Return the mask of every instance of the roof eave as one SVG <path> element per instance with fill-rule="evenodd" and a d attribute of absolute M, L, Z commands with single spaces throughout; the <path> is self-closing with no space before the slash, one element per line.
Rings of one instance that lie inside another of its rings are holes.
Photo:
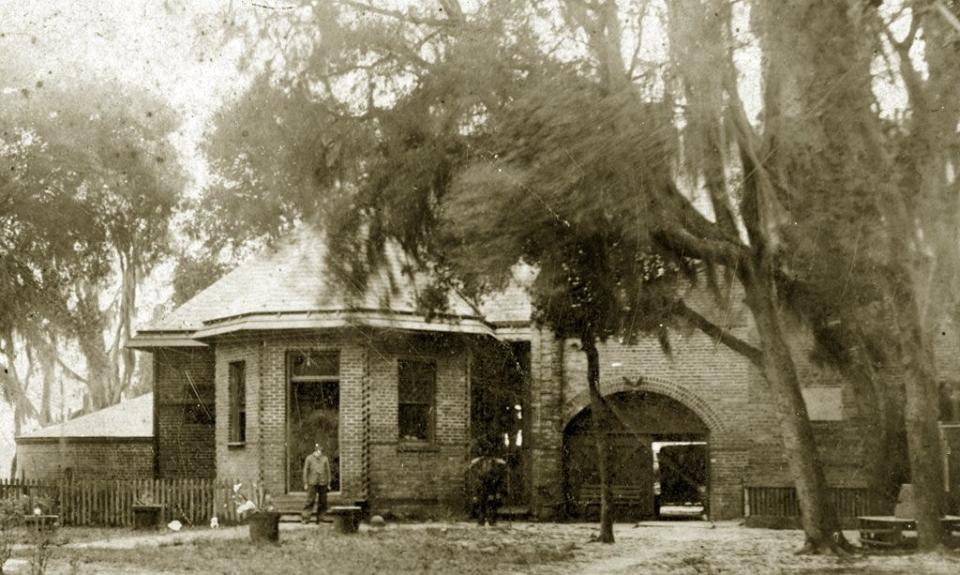
<path fill-rule="evenodd" d="M 54 436 L 47 435 L 34 436 L 15 436 L 15 442 L 17 445 L 40 444 L 58 443 L 63 440 L 66 443 L 129 443 L 152 442 L 155 436 L 151 435 L 93 436 L 74 435 Z"/>
<path fill-rule="evenodd" d="M 148 351 L 158 348 L 180 348 L 184 347 L 193 348 L 203 348 L 208 347 L 208 345 L 194 338 L 194 331 L 174 332 L 159 332 L 143 331 L 138 333 L 125 344 L 126 348 L 130 349 Z"/>
<path fill-rule="evenodd" d="M 339 313 L 318 315 L 313 313 L 279 314 L 272 313 L 242 315 L 222 321 L 210 322 L 192 334 L 194 338 L 203 339 L 244 331 L 305 330 L 362 327 L 378 329 L 396 329 L 408 331 L 451 333 L 494 336 L 494 330 L 481 319 L 470 317 L 446 318 L 433 319 L 429 321 L 420 316 L 376 313 Z"/>

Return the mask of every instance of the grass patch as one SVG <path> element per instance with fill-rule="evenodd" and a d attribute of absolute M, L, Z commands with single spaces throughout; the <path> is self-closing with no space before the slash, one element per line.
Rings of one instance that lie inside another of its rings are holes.
<path fill-rule="evenodd" d="M 96 565 L 133 572 L 148 566 L 151 572 L 204 573 L 274 572 L 363 573 L 380 572 L 399 573 L 452 572 L 462 575 L 482 574 L 517 570 L 529 565 L 565 561 L 573 558 L 573 546 L 561 544 L 533 541 L 490 530 L 456 528 L 444 529 L 366 531 L 357 535 L 341 535 L 328 528 L 288 531 L 281 535 L 281 544 L 256 546 L 245 540 L 225 540 L 190 542 L 153 548 L 141 547 L 134 550 L 58 549 L 56 559 L 83 565 L 83 572 L 97 571 Z"/>
<path fill-rule="evenodd" d="M 35 544 L 39 538 L 47 540 L 53 545 L 61 545 L 69 543 L 75 543 L 111 539 L 130 536 L 142 533 L 125 528 L 62 527 L 46 531 L 40 531 L 22 526 L 6 530 L 12 544 Z"/>

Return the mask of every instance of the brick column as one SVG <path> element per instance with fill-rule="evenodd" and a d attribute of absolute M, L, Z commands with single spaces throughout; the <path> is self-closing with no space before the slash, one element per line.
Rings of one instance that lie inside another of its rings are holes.
<path fill-rule="evenodd" d="M 562 366 L 563 342 L 559 340 L 547 329 L 535 330 L 531 340 L 530 370 L 531 374 L 530 389 L 531 495 L 531 510 L 538 519 L 554 519 L 562 505 L 562 422 L 563 389 Z"/>
<path fill-rule="evenodd" d="M 286 493 L 286 422 L 287 404 L 286 359 L 284 349 L 271 343 L 261 343 L 261 358 L 262 366 L 260 386 L 260 456 L 260 477 L 264 487 L 274 493 Z"/>
<path fill-rule="evenodd" d="M 371 496 L 370 489 L 370 454 L 371 432 L 371 380 L 369 366 L 369 349 L 365 347 L 361 349 L 362 357 L 362 400 L 361 409 L 362 419 L 360 475 L 360 486 L 357 499 L 369 500 Z"/>
<path fill-rule="evenodd" d="M 352 341 L 344 341 L 340 349 L 340 394 L 339 419 L 340 423 L 339 436 L 341 491 L 346 499 L 358 499 L 362 497 L 363 488 L 364 432 L 365 425 L 363 412 L 364 396 L 364 383 L 366 367 L 366 350 Z"/>
<path fill-rule="evenodd" d="M 748 451 L 747 446 L 731 437 L 726 437 L 721 434 L 718 438 L 711 434 L 708 447 L 709 452 L 709 519 L 716 520 L 739 518 L 743 516 L 743 474 L 748 465 Z"/>

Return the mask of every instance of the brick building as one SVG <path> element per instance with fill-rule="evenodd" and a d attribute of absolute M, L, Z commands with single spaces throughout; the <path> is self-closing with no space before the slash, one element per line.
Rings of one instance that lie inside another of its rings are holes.
<path fill-rule="evenodd" d="M 145 479 L 153 477 L 154 461 L 153 416 L 153 393 L 148 393 L 89 414 L 22 434 L 16 438 L 17 450 L 17 474 L 19 479 L 41 480 L 110 478 L 121 479 Z"/>
<path fill-rule="evenodd" d="M 543 518 L 587 512 L 597 496 L 584 358 L 577 340 L 560 340 L 531 322 L 532 306 L 519 283 L 475 307 L 453 295 L 445 313 L 426 319 L 417 310 L 418 282 L 404 279 L 402 254 L 392 251 L 361 297 L 348 298 L 326 277 L 323 238 L 305 229 L 244 264 L 159 321 L 138 331 L 132 346 L 154 353 L 156 470 L 158 477 L 212 477 L 262 482 L 274 494 L 298 494 L 301 463 L 316 441 L 323 443 L 334 465 L 334 500 L 367 500 L 374 510 L 463 508 L 465 468 L 478 446 L 493 443 L 509 460 L 509 502 Z M 672 358 L 665 355 L 654 338 L 629 346 L 613 340 L 601 345 L 601 387 L 618 419 L 612 428 L 615 494 L 639 515 L 652 513 L 659 468 L 668 463 L 664 451 L 679 443 L 702 469 L 698 487 L 711 518 L 742 516 L 744 486 L 789 486 L 772 400 L 759 373 L 748 362 L 700 332 L 674 334 Z M 802 364 L 800 374 L 833 486 L 862 486 L 858 424 L 849 392 L 836 376 Z M 746 340 L 753 338 L 748 314 L 739 305 L 723 316 L 711 311 L 710 300 L 693 292 L 687 298 L 706 315 Z"/>

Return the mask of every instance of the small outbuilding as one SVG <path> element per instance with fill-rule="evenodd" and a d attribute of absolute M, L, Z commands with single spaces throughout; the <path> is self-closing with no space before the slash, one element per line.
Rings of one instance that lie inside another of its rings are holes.
<path fill-rule="evenodd" d="M 35 430 L 16 437 L 17 451 L 17 475 L 19 479 L 40 480 L 111 478 L 116 479 L 149 479 L 153 477 L 154 462 L 153 393 L 148 393 L 101 410 Z"/>

